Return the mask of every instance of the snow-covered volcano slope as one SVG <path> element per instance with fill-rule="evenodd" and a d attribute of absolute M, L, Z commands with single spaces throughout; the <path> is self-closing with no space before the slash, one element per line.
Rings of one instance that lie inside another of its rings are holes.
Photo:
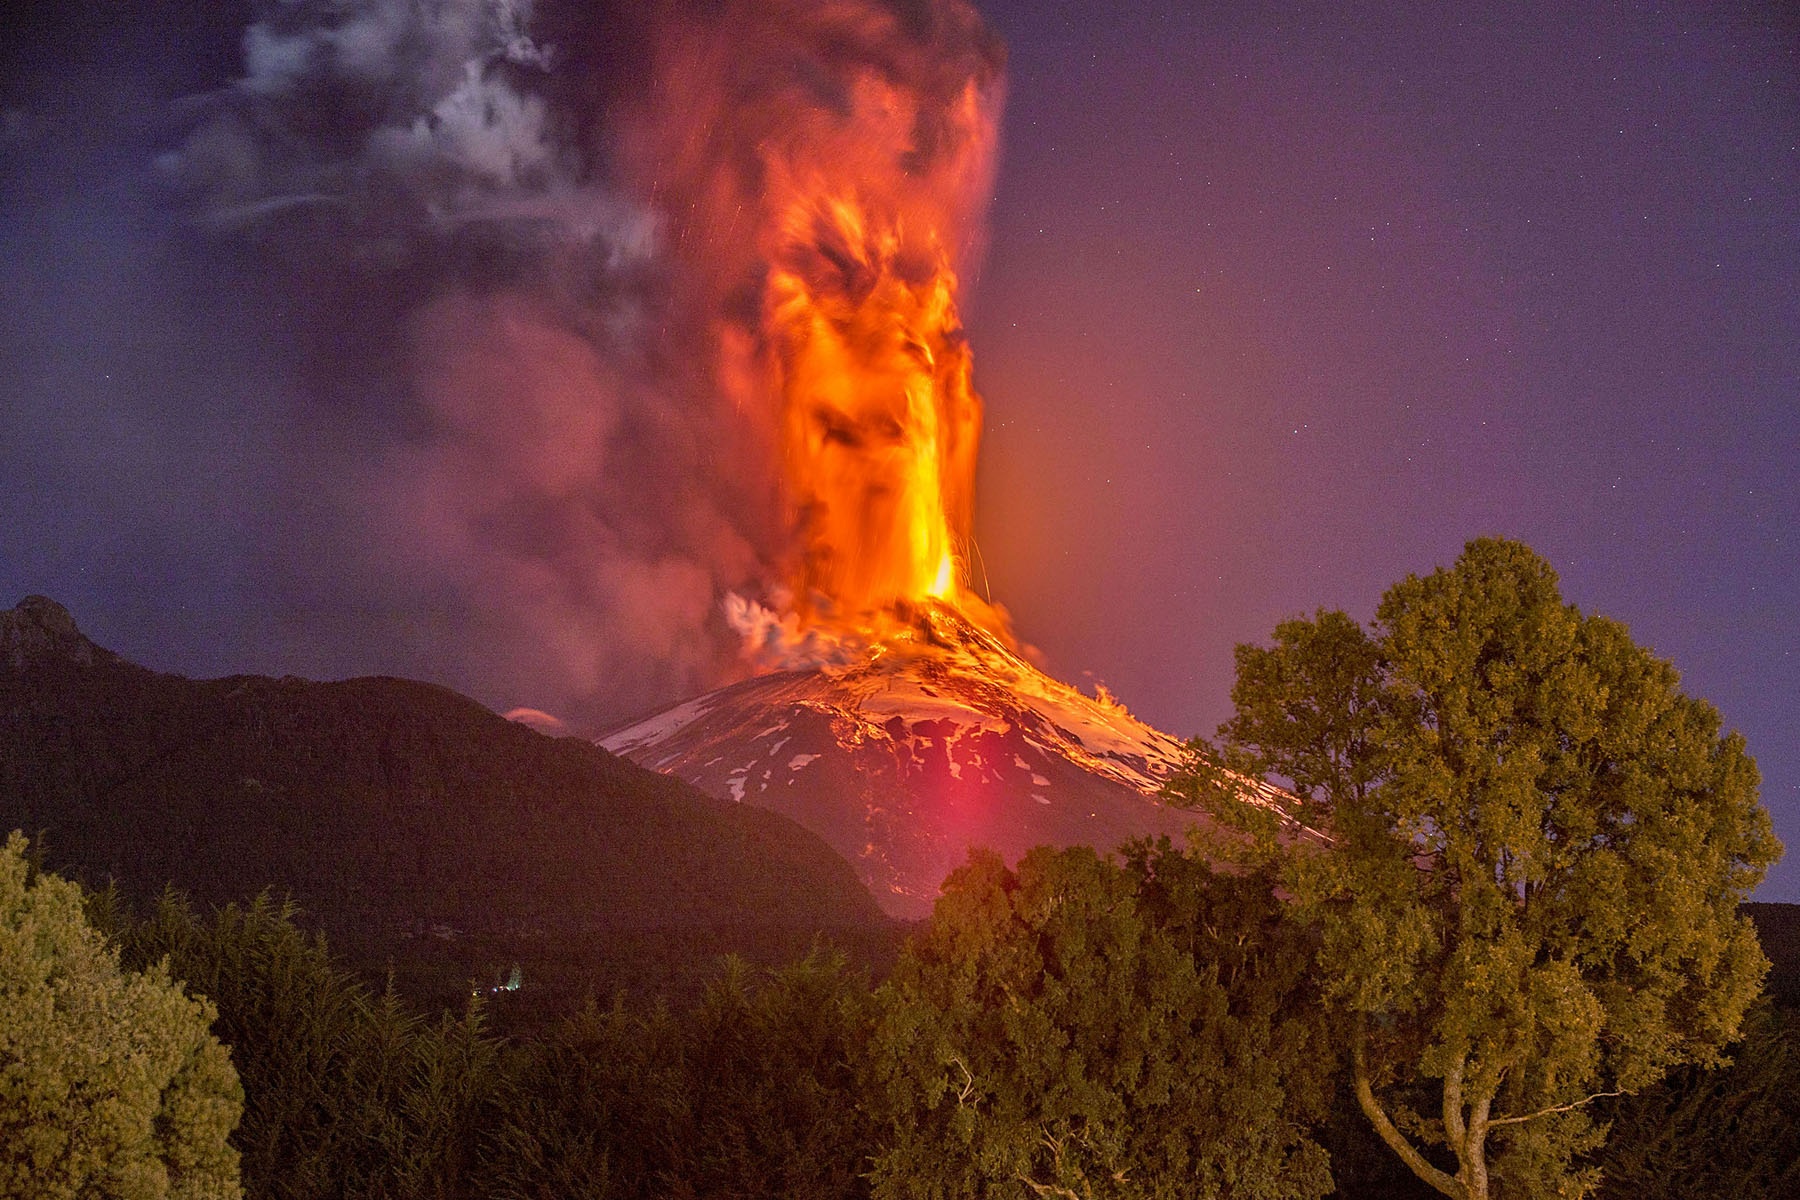
<path fill-rule="evenodd" d="M 944 875 L 965 859 L 969 846 L 990 846 L 1011 860 L 1038 844 L 1113 846 L 1138 835 L 1168 834 L 1178 839 L 1203 816 L 1164 804 L 1154 793 L 1180 760 L 1181 743 L 1135 719 L 1121 707 L 1095 700 L 1042 674 L 999 641 L 944 605 L 911 608 L 873 647 L 839 648 L 837 664 L 771 673 L 699 697 L 601 737 L 600 745 L 646 766 L 670 772 L 717 796 L 775 809 L 821 836 L 852 863 L 879 903 L 897 917 L 927 915 Z M 1282 793 L 1267 787 L 1269 802 L 1279 805 Z"/>

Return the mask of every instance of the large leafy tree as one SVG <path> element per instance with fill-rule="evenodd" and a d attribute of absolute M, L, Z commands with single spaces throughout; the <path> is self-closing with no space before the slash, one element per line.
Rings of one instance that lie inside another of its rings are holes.
<path fill-rule="evenodd" d="M 1329 1070 L 1301 950 L 1284 936 L 1267 878 L 1220 876 L 1168 846 L 1136 848 L 1122 866 L 1084 849 L 1032 851 L 1014 870 L 984 851 L 950 877 L 929 925 L 911 944 L 877 998 L 879 1018 L 867 1061 L 867 1097 L 888 1126 L 871 1181 L 876 1197 L 1254 1197 L 1264 1200 L 1320 1196 L 1331 1188 L 1324 1154 L 1303 1123 L 1322 1110 Z"/>
<path fill-rule="evenodd" d="M 240 1196 L 237 1154 L 226 1141 L 241 1112 L 242 1093 L 226 1050 L 210 1031 L 214 1008 L 171 981 L 165 963 L 140 972 L 121 968 L 117 951 L 85 919 L 79 886 L 35 869 L 17 832 L 0 848 L 0 1197 L 40 1200 L 103 1196 L 131 1200 L 223 1200 Z"/>
<path fill-rule="evenodd" d="M 1196 741 L 1191 767 L 1172 792 L 1260 818 L 1245 827 L 1268 834 L 1264 812 L 1233 800 L 1241 773 L 1282 775 L 1321 812 L 1333 840 L 1320 852 L 1281 854 L 1265 835 L 1253 857 L 1277 863 L 1295 916 L 1317 936 L 1321 981 L 1350 1048 L 1355 1098 L 1378 1134 L 1423 1181 L 1457 1199 L 1584 1194 L 1596 1173 L 1579 1165 L 1602 1137 L 1586 1110 L 1596 1098 L 1641 1089 L 1678 1064 L 1717 1064 L 1768 969 L 1752 928 L 1736 907 L 1779 853 L 1744 744 L 1707 702 L 1682 694 L 1675 669 L 1634 643 L 1623 625 L 1565 604 L 1553 569 L 1523 544 L 1474 540 L 1452 567 L 1401 581 L 1386 593 L 1368 630 L 1338 612 L 1281 625 L 1271 647 L 1239 649 L 1235 717 L 1221 728 L 1218 746 Z"/>

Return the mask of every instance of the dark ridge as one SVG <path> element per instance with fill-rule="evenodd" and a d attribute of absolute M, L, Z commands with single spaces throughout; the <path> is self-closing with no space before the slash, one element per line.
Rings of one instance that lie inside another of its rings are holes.
<path fill-rule="evenodd" d="M 45 835 L 50 866 L 99 887 L 112 879 L 131 899 L 147 899 L 172 884 L 203 904 L 243 900 L 265 889 L 290 896 L 352 956 L 405 971 L 428 959 L 439 986 L 464 986 L 522 957 L 538 964 L 535 979 L 572 991 L 664 978 L 681 965 L 635 962 L 660 945 L 711 956 L 725 952 L 785 954 L 823 933 L 886 944 L 890 927 L 848 864 L 818 838 L 775 812 L 720 801 L 575 738 L 548 738 L 443 687 L 387 677 L 324 683 L 247 675 L 197 682 L 140 668 L 88 642 L 61 606 L 35 596 L 0 614 L 0 829 Z"/>

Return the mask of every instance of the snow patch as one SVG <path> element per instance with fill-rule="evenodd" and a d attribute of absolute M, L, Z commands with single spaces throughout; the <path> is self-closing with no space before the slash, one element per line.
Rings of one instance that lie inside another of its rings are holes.
<path fill-rule="evenodd" d="M 717 702 L 719 693 L 710 693 L 686 702 L 600 739 L 599 745 L 610 752 L 629 756 L 632 750 L 660 742 L 707 713 Z"/>

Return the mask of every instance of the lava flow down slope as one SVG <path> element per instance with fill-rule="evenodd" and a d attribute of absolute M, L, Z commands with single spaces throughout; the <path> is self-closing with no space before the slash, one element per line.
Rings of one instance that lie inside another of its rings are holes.
<path fill-rule="evenodd" d="M 836 646 L 820 665 L 771 672 L 693 699 L 603 736 L 602 746 L 646 766 L 671 773 L 714 795 L 773 809 L 819 835 L 852 863 L 882 908 L 903 919 L 926 916 L 943 879 L 973 845 L 995 849 L 1011 861 L 1038 844 L 1114 846 L 1135 836 L 1167 834 L 1177 839 L 1207 816 L 1168 805 L 1155 794 L 1181 759 L 1181 743 L 1133 718 L 1120 704 L 1087 696 L 1037 670 L 1001 640 L 940 601 L 899 606 L 879 641 Z M 1278 789 L 1262 785 L 1262 798 L 1281 812 L 1289 809 Z"/>

